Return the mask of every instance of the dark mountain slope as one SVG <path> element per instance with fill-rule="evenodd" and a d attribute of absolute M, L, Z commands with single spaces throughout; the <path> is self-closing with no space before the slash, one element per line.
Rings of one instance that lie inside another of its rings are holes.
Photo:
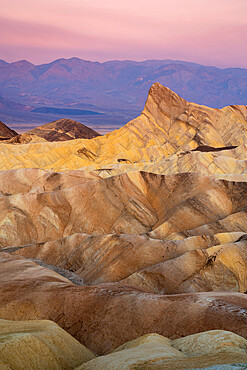
<path fill-rule="evenodd" d="M 43 138 L 49 141 L 59 141 L 70 140 L 80 138 L 91 139 L 95 137 L 100 135 L 100 134 L 88 127 L 78 122 L 68 119 L 59 119 L 61 120 L 54 121 L 35 128 L 27 132 L 27 134 L 33 134 Z"/>
<path fill-rule="evenodd" d="M 3 140 L 7 140 L 16 136 L 17 135 L 19 134 L 13 130 L 12 130 L 8 127 L 2 122 L 0 120 L 0 138 L 1 142 Z"/>

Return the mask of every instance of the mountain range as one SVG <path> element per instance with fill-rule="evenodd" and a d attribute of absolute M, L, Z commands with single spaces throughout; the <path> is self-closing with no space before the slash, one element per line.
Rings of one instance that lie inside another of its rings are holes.
<path fill-rule="evenodd" d="M 45 122 L 52 121 L 62 118 L 74 118 L 104 133 L 121 126 L 139 114 L 145 102 L 148 90 L 154 82 L 159 82 L 171 89 L 186 100 L 216 108 L 220 108 L 232 104 L 247 104 L 247 69 L 239 68 L 229 68 L 223 69 L 187 62 L 171 60 L 149 60 L 141 62 L 129 61 L 112 61 L 101 63 L 82 60 L 77 58 L 59 59 L 47 64 L 35 65 L 25 60 L 12 63 L 0 61 L 0 119 L 13 128 L 20 131 L 30 129 Z"/>

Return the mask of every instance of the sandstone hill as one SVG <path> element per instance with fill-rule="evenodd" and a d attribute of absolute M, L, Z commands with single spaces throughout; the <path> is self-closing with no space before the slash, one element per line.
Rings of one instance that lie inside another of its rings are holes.
<path fill-rule="evenodd" d="M 19 134 L 13 130 L 12 130 L 8 127 L 2 122 L 0 120 L 0 141 L 2 141 L 7 140 L 16 136 L 17 135 Z"/>
<path fill-rule="evenodd" d="M 150 292 L 171 294 L 176 293 L 229 290 L 243 292 L 247 291 L 246 254 L 246 241 L 245 234 L 247 225 L 246 208 L 246 182 L 242 181 L 219 180 L 212 177 L 196 174 L 159 175 L 142 172 L 133 172 L 103 179 L 93 172 L 73 171 L 57 173 L 33 169 L 1 171 L 0 176 L 1 206 L 0 245 L 4 250 L 29 258 L 39 259 L 46 263 L 75 273 L 90 285 L 111 282 L 128 285 Z M 174 278 L 174 269 L 177 273 Z"/>
<path fill-rule="evenodd" d="M 152 294 L 126 286 L 119 287 L 113 284 L 106 284 L 90 286 L 77 285 L 52 270 L 38 265 L 34 262 L 2 251 L 0 255 L 0 317 L 5 320 L 41 320 L 46 319 L 54 321 L 94 353 L 98 355 L 109 353 L 126 342 L 148 333 L 156 333 L 174 339 L 209 330 L 228 330 L 247 339 L 246 318 L 247 312 L 247 295 L 234 292 L 208 292 L 172 295 Z"/>
<path fill-rule="evenodd" d="M 190 157 L 195 158 L 197 163 L 205 167 L 208 173 L 226 173 L 224 167 L 228 166 L 231 173 L 243 173 L 244 169 L 242 161 L 245 157 L 247 110 L 247 106 L 231 106 L 220 109 L 214 109 L 192 103 L 188 103 L 170 90 L 157 83 L 152 86 L 145 106 L 141 116 L 131 121 L 120 129 L 101 137 L 97 137 L 91 140 L 79 139 L 73 142 L 73 146 L 69 141 L 58 143 L 31 144 L 17 148 L 10 147 L 0 143 L 0 169 L 21 168 L 33 167 L 47 169 L 53 169 L 57 171 L 77 169 L 87 166 L 96 169 L 117 167 L 121 164 L 132 164 L 131 168 L 146 169 L 147 166 L 154 165 L 161 163 L 159 167 L 163 169 L 161 161 L 165 159 L 174 159 L 172 166 L 176 166 L 177 161 L 184 161 L 182 172 L 192 171 Z M 199 150 L 203 146 L 209 146 L 213 149 L 208 152 Z M 6 157 L 11 158 L 11 162 L 7 165 Z M 214 148 L 221 148 L 221 151 L 214 151 Z M 171 154 L 180 154 L 173 158 Z M 39 156 L 35 155 L 38 149 Z"/>
<path fill-rule="evenodd" d="M 64 141 L 76 139 L 78 138 L 91 139 L 95 137 L 100 136 L 100 134 L 88 127 L 78 122 L 68 119 L 61 119 L 48 123 L 26 132 L 18 135 L 9 140 L 8 143 L 13 144 L 23 144 L 32 143 L 60 141 Z"/>
<path fill-rule="evenodd" d="M 60 119 L 55 121 L 54 121 L 35 128 L 27 132 L 26 134 L 33 134 L 43 138 L 48 141 L 60 141 L 71 140 L 81 138 L 87 139 L 91 139 L 95 137 L 100 136 L 100 134 L 88 127 L 80 123 L 70 119 Z"/>
<path fill-rule="evenodd" d="M 247 344 L 246 339 L 228 331 L 214 330 L 188 336 L 174 340 L 154 333 L 147 334 L 117 347 L 111 354 L 97 357 L 90 351 L 51 321 L 45 320 L 18 321 L 0 320 L 0 365 L 2 370 L 43 369 L 51 370 L 72 369 L 78 370 L 83 369 L 129 369 L 135 367 L 162 369 L 183 369 L 191 367 L 217 365 L 217 369 L 221 368 L 220 364 L 226 364 L 228 369 L 234 368 L 231 363 L 247 362 L 246 348 Z"/>
<path fill-rule="evenodd" d="M 12 144 L 20 144 L 35 143 L 48 141 L 43 138 L 34 134 L 24 133 L 23 134 L 19 134 L 11 139 L 10 139 L 5 143 Z"/>
<path fill-rule="evenodd" d="M 95 357 L 92 352 L 87 349 L 67 333 L 54 323 L 46 320 L 19 321 L 0 320 L 0 368 L 4 370 L 41 369 L 53 370 L 68 369 L 74 369 L 75 367 L 91 360 Z"/>
<path fill-rule="evenodd" d="M 220 364 L 227 363 L 227 369 L 231 368 L 230 362 L 239 361 L 239 360 L 246 361 L 246 342 L 240 337 L 224 331 L 209 331 L 203 333 L 192 335 L 172 341 L 162 336 L 155 334 L 149 334 L 128 342 L 114 350 L 111 354 L 99 357 L 92 360 L 81 365 L 77 370 L 88 369 L 122 369 L 138 368 L 147 369 L 153 368 L 158 369 L 179 369 L 203 367 L 218 363 L 217 369 L 221 368 Z"/>
<path fill-rule="evenodd" d="M 140 116 L 115 132 L 88 140 L 83 139 L 61 142 L 42 142 L 16 145 L 0 143 L 0 319 L 20 321 L 31 320 L 52 320 L 89 350 L 89 361 L 73 364 L 80 369 L 157 368 L 180 369 L 221 364 L 245 363 L 247 350 L 247 191 L 246 140 L 247 106 L 232 106 L 217 110 L 187 102 L 165 87 L 157 83 L 151 88 L 144 110 Z M 19 329 L 29 337 L 30 327 L 20 322 Z M 53 349 L 59 344 L 55 343 L 50 355 L 51 360 L 56 352 L 60 357 L 61 349 Z M 42 344 L 36 355 L 37 361 L 45 350 Z M 71 338 L 61 334 L 70 349 Z M 15 349 L 16 334 L 10 335 Z M 33 338 L 28 343 L 36 349 Z M 46 325 L 48 334 L 54 331 Z M 77 343 L 83 354 L 86 350 Z"/>

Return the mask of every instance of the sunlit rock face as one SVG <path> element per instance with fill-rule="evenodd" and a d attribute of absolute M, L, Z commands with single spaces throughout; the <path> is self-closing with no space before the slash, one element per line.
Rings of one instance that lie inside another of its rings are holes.
<path fill-rule="evenodd" d="M 138 367 L 145 369 L 155 368 L 156 369 L 179 369 L 205 367 L 214 364 L 227 364 L 227 369 L 231 368 L 230 363 L 236 361 L 246 361 L 247 357 L 246 350 L 246 340 L 232 333 L 225 331 L 215 330 L 189 336 L 172 341 L 165 337 L 155 334 L 148 334 L 126 343 L 116 349 L 110 354 L 96 358 L 88 362 L 81 365 L 77 370 L 88 369 L 128 369 Z"/>
<path fill-rule="evenodd" d="M 40 266 L 36 263 L 21 257 L 1 252 L 0 257 L 0 315 L 2 319 L 13 320 L 37 320 L 48 319 L 54 321 L 89 349 L 97 354 L 109 353 L 119 346 L 142 335 L 154 332 L 173 339 L 203 331 L 216 329 L 229 330 L 247 339 L 246 319 L 247 311 L 247 298 L 245 294 L 230 292 L 210 292 L 171 295 L 151 294 L 125 285 L 121 286 L 112 283 L 90 286 L 76 284 L 65 277 L 48 268 Z"/>
<path fill-rule="evenodd" d="M 148 366 L 152 363 L 159 368 L 176 368 L 173 361 L 179 366 L 196 366 L 190 358 L 188 343 L 197 343 L 197 336 L 189 342 L 175 342 L 178 338 L 210 330 L 227 330 L 247 339 L 247 236 L 246 133 L 247 111 L 245 106 L 232 106 L 217 110 L 187 102 L 161 84 L 153 84 L 142 115 L 120 129 L 104 136 L 88 140 L 78 140 L 50 143 L 46 141 L 28 144 L 0 144 L 0 281 L 0 320 L 53 320 L 95 354 L 107 354 L 127 342 L 150 333 L 154 333 L 148 340 L 122 350 L 105 357 L 74 365 L 83 368 L 106 368 L 112 360 L 117 368 L 127 366 Z M 198 343 L 204 343 L 193 356 L 199 356 L 202 365 L 215 365 L 215 348 L 209 346 L 222 334 L 206 335 Z M 229 356 L 217 355 L 223 363 L 245 362 L 245 353 L 237 350 Z M 145 345 L 154 353 L 145 355 Z M 245 339 L 240 346 L 245 349 Z"/>
<path fill-rule="evenodd" d="M 53 322 L 45 320 L 13 321 L 0 319 L 0 365 L 3 370 L 41 369 L 45 368 L 49 370 L 72 369 L 129 369 L 135 367 L 162 369 L 182 369 L 214 365 L 221 369 L 220 364 L 225 364 L 227 369 L 236 368 L 230 364 L 247 361 L 246 347 L 247 343 L 246 339 L 229 331 L 215 330 L 190 335 L 174 340 L 168 338 L 155 333 L 150 333 L 127 342 L 119 346 L 109 354 L 98 357 Z"/>
<path fill-rule="evenodd" d="M 156 82 L 151 88 L 142 114 L 121 128 L 104 136 L 89 140 L 77 140 L 72 142 L 41 143 L 12 147 L 6 144 L 1 144 L 0 169 L 23 168 L 31 167 L 47 169 L 53 169 L 57 171 L 76 169 L 87 166 L 93 169 L 99 169 L 113 166 L 122 169 L 129 163 L 133 169 L 149 165 L 145 162 L 159 161 L 164 157 L 168 157 L 175 153 L 187 152 L 204 145 L 219 148 L 239 146 L 237 157 L 245 154 L 247 110 L 246 106 L 231 106 L 220 109 L 214 109 L 187 102 L 169 89 Z M 224 173 L 222 161 L 226 162 L 225 166 L 231 167 L 231 173 L 235 173 L 234 169 L 235 165 L 220 152 L 216 155 L 224 158 L 215 162 L 212 158 L 216 154 L 204 153 L 199 161 L 207 167 L 207 163 L 213 163 L 211 171 L 219 173 Z M 239 169 L 237 173 L 244 173 Z M 45 132 L 44 125 L 41 131 Z M 188 171 L 184 168 L 182 172 Z M 47 139 L 47 136 L 42 136 Z"/>
<path fill-rule="evenodd" d="M 117 282 L 144 289 L 148 292 L 169 294 L 186 292 L 231 290 L 243 292 L 247 291 L 246 268 L 246 240 L 244 236 L 247 225 L 246 208 L 246 182 L 222 180 L 198 174 L 157 175 L 143 172 L 133 172 L 103 179 L 93 173 L 87 173 L 80 171 L 60 173 L 50 173 L 43 170 L 26 169 L 22 170 L 3 171 L 0 175 L 1 197 L 1 217 L 0 236 L 1 246 L 4 250 L 30 258 L 40 259 L 46 263 L 74 272 L 91 285 L 100 283 Z"/>
<path fill-rule="evenodd" d="M 77 366 L 94 358 L 94 354 L 77 341 L 53 322 L 46 320 L 15 321 L 3 320 L 0 319 L 0 369 L 13 369 L 18 370 L 25 369 L 46 369 L 50 370 L 73 369 Z"/>

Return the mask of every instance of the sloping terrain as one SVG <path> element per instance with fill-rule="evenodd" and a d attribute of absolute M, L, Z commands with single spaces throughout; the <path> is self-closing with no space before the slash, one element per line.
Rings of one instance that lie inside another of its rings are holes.
<path fill-rule="evenodd" d="M 11 139 L 10 139 L 5 143 L 12 144 L 20 144 L 35 143 L 48 141 L 43 138 L 34 134 L 24 133 L 23 134 L 19 134 Z"/>
<path fill-rule="evenodd" d="M 247 295 L 233 292 L 219 292 L 166 295 L 148 294 L 142 291 L 125 286 L 121 287 L 113 284 L 96 285 L 91 287 L 75 285 L 71 281 L 49 269 L 42 267 L 31 261 L 19 256 L 14 256 L 7 253 L 0 253 L 0 315 L 2 319 L 13 320 L 35 320 L 48 319 L 54 321 L 88 348 L 97 354 L 104 354 L 110 352 L 127 341 L 132 340 L 142 335 L 155 332 L 173 339 L 203 331 L 218 329 L 231 331 L 247 339 L 246 319 L 247 311 Z"/>
<path fill-rule="evenodd" d="M 46 320 L 41 321 L 19 321 L 0 320 L 0 369 L 7 370 L 13 369 L 17 370 L 28 369 L 45 369 L 49 370 L 72 369 L 94 358 L 95 357 L 92 352 L 88 350 L 67 333 L 54 323 Z"/>
<path fill-rule="evenodd" d="M 0 143 L 0 294 L 0 320 L 52 320 L 97 355 L 106 355 L 78 365 L 80 369 L 100 368 L 111 369 L 139 367 L 146 368 L 193 368 L 197 363 L 208 366 L 220 363 L 232 364 L 246 362 L 247 316 L 247 222 L 246 140 L 247 106 L 231 106 L 218 110 L 187 102 L 159 83 L 151 88 L 144 110 L 140 116 L 115 132 L 88 140 L 79 139 L 65 142 L 44 142 L 14 145 Z M 201 333 L 212 330 L 232 331 L 226 332 Z M 136 339 L 152 332 L 148 337 Z"/>
<path fill-rule="evenodd" d="M 100 134 L 80 123 L 69 119 L 61 119 L 56 121 L 48 123 L 31 130 L 26 133 L 29 134 L 33 134 L 43 138 L 48 141 L 60 141 L 71 140 L 80 138 L 91 139 L 97 136 L 100 136 Z"/>
<path fill-rule="evenodd" d="M 86 369 L 128 369 L 136 367 L 140 367 L 144 369 L 154 368 L 159 369 L 179 369 L 204 367 L 215 363 L 216 360 L 218 364 L 227 363 L 230 365 L 230 361 L 246 361 L 246 342 L 241 338 L 228 332 L 220 331 L 208 331 L 208 332 L 192 335 L 172 341 L 166 338 L 156 334 L 151 334 L 143 336 L 135 340 L 126 343 L 118 348 L 110 354 L 105 356 L 99 357 L 80 366 L 77 370 Z M 222 368 L 219 365 L 218 369 Z"/>
<path fill-rule="evenodd" d="M 21 144 L 32 143 L 60 141 L 64 141 L 76 139 L 78 138 L 91 139 L 95 137 L 100 136 L 100 134 L 88 127 L 78 122 L 68 119 L 61 119 L 56 121 L 48 123 L 26 132 L 22 134 L 17 135 L 7 142 L 11 144 Z"/>
<path fill-rule="evenodd" d="M 247 288 L 246 259 L 246 241 L 244 237 L 247 225 L 246 182 L 219 180 L 199 174 L 181 174 L 165 176 L 142 172 L 133 172 L 103 179 L 93 173 L 74 171 L 62 173 L 51 173 L 41 170 L 27 169 L 23 170 L 2 171 L 0 175 L 1 207 L 0 246 L 6 250 L 30 258 L 39 259 L 49 264 L 74 272 L 89 285 L 110 282 L 117 282 L 137 287 L 153 293 L 177 293 L 194 291 L 229 290 L 245 292 Z M 178 271 L 173 279 L 174 270 Z"/>
<path fill-rule="evenodd" d="M 226 149 L 237 146 L 237 149 L 228 149 L 235 151 L 241 156 L 242 161 L 245 157 L 247 110 L 247 106 L 230 106 L 219 110 L 197 105 L 193 103 L 188 103 L 170 90 L 157 83 L 152 86 L 145 106 L 141 116 L 131 121 L 120 129 L 106 135 L 89 140 L 77 140 L 73 142 L 73 147 L 69 142 L 63 143 L 47 143 L 35 145 L 27 145 L 14 148 L 0 143 L 0 169 L 21 168 L 34 167 L 59 171 L 77 169 L 87 166 L 96 169 L 117 167 L 121 164 L 129 163 L 134 164 L 131 169 L 149 165 L 156 165 L 160 161 L 174 154 L 182 155 L 204 145 Z M 223 158 L 217 162 L 226 162 L 225 166 L 230 166 L 234 160 L 224 157 L 231 156 L 223 151 L 212 152 L 200 152 L 203 162 L 212 162 L 212 157 L 217 156 Z M 245 168 L 235 171 L 235 167 L 241 167 L 242 162 L 233 165 L 230 173 L 242 173 Z M 210 166 L 212 172 L 227 172 L 219 169 L 217 164 Z M 183 165 L 183 172 L 194 170 Z M 198 154 L 193 151 L 193 156 Z"/>
<path fill-rule="evenodd" d="M 3 63 L 0 67 L 0 95 L 6 97 L 11 94 L 21 102 L 31 105 L 31 103 L 47 106 L 56 106 L 59 102 L 62 107 L 69 103 L 81 103 L 104 107 L 110 104 L 109 99 L 110 95 L 112 108 L 119 108 L 142 107 L 148 90 L 154 82 L 159 82 L 169 87 L 188 100 L 214 107 L 221 107 L 231 104 L 244 104 L 246 95 L 246 69 L 240 68 L 229 68 L 223 69 L 186 62 L 173 60 L 149 60 L 141 62 L 129 61 L 111 61 L 102 63 L 83 60 L 76 58 L 61 59 L 42 65 L 34 65 L 24 60 L 13 63 Z M 13 93 L 13 85 L 16 89 Z"/>
<path fill-rule="evenodd" d="M 175 60 L 149 60 L 141 62 L 131 61 L 111 61 L 102 63 L 83 60 L 76 58 L 61 59 L 42 65 L 34 65 L 26 61 L 20 61 L 12 63 L 2 62 L 0 66 L 0 95 L 6 100 L 5 108 L 1 109 L 0 102 L 0 119 L 18 132 L 22 132 L 39 125 L 65 117 L 76 120 L 102 133 L 106 133 L 120 127 L 138 115 L 143 107 L 149 90 L 153 83 L 158 82 L 168 87 L 187 100 L 215 108 L 220 108 L 232 104 L 246 104 L 247 78 L 247 69 L 239 68 L 229 68 L 223 69 Z M 96 115 L 97 111 L 105 115 Z M 14 109 L 9 108 L 11 103 Z"/>
<path fill-rule="evenodd" d="M 110 354 L 97 357 L 90 351 L 51 321 L 45 320 L 20 321 L 0 320 L 0 365 L 2 370 L 43 369 L 53 370 L 80 369 L 129 369 L 135 367 L 163 369 L 183 369 L 195 366 L 208 366 L 217 364 L 217 369 L 221 368 L 220 364 L 227 364 L 227 369 L 235 368 L 230 363 L 247 361 L 246 349 L 247 345 L 246 339 L 228 331 L 214 330 L 188 336 L 174 340 L 157 334 L 147 334 L 128 342 L 118 347 Z"/>
<path fill-rule="evenodd" d="M 0 120 L 0 141 L 5 140 L 7 140 L 19 134 L 13 130 L 12 130 L 8 127 L 2 122 Z"/>

